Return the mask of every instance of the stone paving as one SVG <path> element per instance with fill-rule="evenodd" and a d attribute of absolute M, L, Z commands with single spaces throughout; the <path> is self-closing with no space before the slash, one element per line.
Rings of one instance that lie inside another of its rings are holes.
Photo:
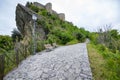
<path fill-rule="evenodd" d="M 86 45 L 86 43 L 81 43 L 77 44 L 68 46 L 59 47 L 50 52 L 42 52 L 32 56 L 28 57 L 26 60 L 22 61 L 18 68 L 12 71 L 4 77 L 4 80 L 92 80 L 92 75 L 88 58 L 87 50 Z"/>

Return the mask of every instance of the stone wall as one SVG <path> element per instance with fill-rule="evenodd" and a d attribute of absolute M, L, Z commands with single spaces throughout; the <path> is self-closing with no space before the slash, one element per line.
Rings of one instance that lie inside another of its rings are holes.
<path fill-rule="evenodd" d="M 43 8 L 44 10 L 45 6 L 37 2 L 34 2 L 33 5 L 38 6 L 36 7 Z"/>
<path fill-rule="evenodd" d="M 62 20 L 65 21 L 65 14 L 64 13 L 60 13 L 59 15 L 58 13 L 58 17 Z"/>

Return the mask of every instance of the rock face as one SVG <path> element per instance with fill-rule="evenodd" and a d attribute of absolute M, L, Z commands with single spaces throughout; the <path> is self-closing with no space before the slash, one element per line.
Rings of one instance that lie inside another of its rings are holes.
<path fill-rule="evenodd" d="M 32 25 L 31 27 L 32 23 L 32 13 L 29 9 L 25 7 L 20 4 L 18 4 L 16 8 L 16 24 L 18 28 L 23 35 L 25 35 L 29 34 L 27 35 L 32 34 L 24 30 L 27 28 L 30 29 L 31 32 Z"/>
<path fill-rule="evenodd" d="M 26 7 L 20 4 L 18 4 L 16 8 L 16 24 L 18 28 L 18 29 L 22 34 L 25 38 L 26 36 L 30 38 L 31 38 L 33 30 L 33 25 L 32 14 L 34 13 L 35 14 L 33 11 Z M 35 29 L 36 33 L 40 33 L 36 36 L 39 36 L 36 38 L 41 39 L 45 39 L 46 35 L 45 37 L 45 32 L 42 26 L 41 25 L 37 25 L 36 23 L 36 31 Z M 37 15 L 36 15 L 39 20 L 41 17 Z"/>

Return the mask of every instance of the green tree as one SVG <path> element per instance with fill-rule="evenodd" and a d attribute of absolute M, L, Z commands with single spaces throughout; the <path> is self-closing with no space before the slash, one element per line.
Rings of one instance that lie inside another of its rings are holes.
<path fill-rule="evenodd" d="M 75 34 L 76 38 L 79 42 L 81 42 L 85 41 L 85 35 L 84 34 L 80 32 L 76 32 Z"/>
<path fill-rule="evenodd" d="M 114 29 L 110 31 L 110 33 L 111 37 L 117 40 L 119 39 L 119 34 L 117 30 Z"/>

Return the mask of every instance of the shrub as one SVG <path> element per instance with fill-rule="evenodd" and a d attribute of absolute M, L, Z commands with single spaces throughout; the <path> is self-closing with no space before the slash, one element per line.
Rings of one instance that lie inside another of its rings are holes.
<path fill-rule="evenodd" d="M 67 34 L 69 33 L 63 32 L 58 36 L 61 41 L 61 44 L 65 44 L 70 41 L 72 40 L 72 39 L 71 35 Z"/>
<path fill-rule="evenodd" d="M 92 32 L 94 33 L 90 33 L 89 35 L 89 39 L 90 39 L 92 43 L 97 44 L 98 44 L 97 37 L 98 39 L 98 33 Z"/>
<path fill-rule="evenodd" d="M 37 41 L 37 45 L 36 52 L 39 52 L 45 49 L 44 46 L 44 42 L 42 41 Z"/>
<path fill-rule="evenodd" d="M 61 44 L 65 44 L 73 39 L 73 38 L 68 32 L 57 30 L 56 30 L 52 33 L 56 35 L 55 36 L 60 40 L 57 41 Z"/>
<path fill-rule="evenodd" d="M 8 51 L 13 49 L 13 45 L 12 38 L 9 36 L 4 36 L 0 35 L 0 48 L 4 49 L 4 50 Z"/>
<path fill-rule="evenodd" d="M 36 11 L 34 12 L 38 13 L 40 9 L 36 6 L 35 6 L 32 4 L 29 6 L 31 10 Z"/>
<path fill-rule="evenodd" d="M 78 43 L 78 40 L 74 39 L 75 40 L 71 40 L 71 41 L 66 44 L 69 45 L 70 45 Z"/>
<path fill-rule="evenodd" d="M 44 8 L 41 12 L 41 13 L 43 16 L 47 16 L 48 14 L 48 13 Z"/>
<path fill-rule="evenodd" d="M 42 26 L 43 27 L 46 34 L 48 34 L 50 31 L 49 27 L 50 25 L 43 19 L 39 20 L 37 20 L 37 24 Z"/>
<path fill-rule="evenodd" d="M 104 52 L 106 49 L 106 47 L 100 44 L 98 46 L 99 51 L 100 51 Z"/>
<path fill-rule="evenodd" d="M 47 40 L 47 44 L 48 43 L 52 45 L 52 43 L 56 43 L 57 41 L 57 37 L 53 34 L 48 34 L 50 35 L 46 35 L 48 36 Z"/>
<path fill-rule="evenodd" d="M 51 16 L 52 21 L 53 20 L 54 20 L 58 19 L 57 15 L 53 14 Z"/>
<path fill-rule="evenodd" d="M 86 41 L 85 40 L 85 35 L 84 35 L 80 32 L 76 32 L 75 36 L 76 34 L 76 39 L 80 42 Z"/>

